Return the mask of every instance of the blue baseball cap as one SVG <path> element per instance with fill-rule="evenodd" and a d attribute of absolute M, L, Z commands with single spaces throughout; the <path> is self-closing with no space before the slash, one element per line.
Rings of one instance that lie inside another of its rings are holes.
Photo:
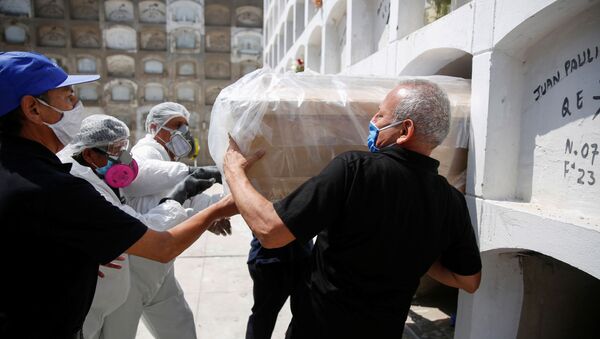
<path fill-rule="evenodd" d="M 41 54 L 33 52 L 10 51 L 12 52 L 0 52 L 0 117 L 10 112 L 19 106 L 22 98 L 27 95 L 38 96 L 52 89 L 99 80 L 100 75 L 69 75 L 62 69 L 48 58 Z"/>

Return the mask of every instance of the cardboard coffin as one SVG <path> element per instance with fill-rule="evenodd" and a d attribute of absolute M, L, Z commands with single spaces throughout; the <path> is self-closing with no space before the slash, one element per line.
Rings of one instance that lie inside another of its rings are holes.
<path fill-rule="evenodd" d="M 379 104 L 400 79 L 386 79 L 340 76 L 279 74 L 267 71 L 257 71 L 222 91 L 213 107 L 209 135 L 209 147 L 212 157 L 221 169 L 229 132 L 245 153 L 265 149 L 266 155 L 250 169 L 248 174 L 255 188 L 269 199 L 275 201 L 290 193 L 310 177 L 316 175 L 338 154 L 351 150 L 367 150 L 366 143 L 369 121 L 378 110 Z M 455 186 L 464 190 L 464 183 L 466 164 L 466 143 L 468 131 L 470 84 L 468 80 L 445 77 L 429 77 L 448 92 L 452 106 L 453 116 L 451 123 L 451 131 L 443 144 L 436 148 L 432 156 L 441 162 L 439 171 Z"/>

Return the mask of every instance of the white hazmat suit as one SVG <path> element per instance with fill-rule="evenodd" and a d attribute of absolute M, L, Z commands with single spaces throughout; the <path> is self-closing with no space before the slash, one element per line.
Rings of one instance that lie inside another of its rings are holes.
<path fill-rule="evenodd" d="M 160 339 L 176 338 L 180 339 L 197 338 L 193 316 L 175 276 L 173 261 L 165 264 L 130 255 L 130 267 L 132 276 L 130 292 L 127 301 L 107 318 L 106 322 L 110 331 L 105 338 L 134 339 L 136 333 L 140 317 L 154 337 Z M 135 181 L 129 186 L 123 189 L 127 203 L 139 213 L 150 211 L 169 191 L 175 185 L 183 180 L 189 173 L 189 167 L 182 163 L 171 161 L 168 154 L 162 145 L 155 141 L 152 135 L 148 134 L 135 145 L 131 151 L 139 166 L 139 172 Z M 192 213 L 197 213 L 220 199 L 221 195 L 198 194 L 183 205 L 191 208 Z"/>
<path fill-rule="evenodd" d="M 62 162 L 72 164 L 70 173 L 89 182 L 106 200 L 130 215 L 138 219 L 150 228 L 169 228 L 186 220 L 189 212 L 177 202 L 169 199 L 163 203 L 148 210 L 143 214 L 137 212 L 129 206 L 122 203 L 118 196 L 108 184 L 94 173 L 93 169 L 82 165 L 73 159 L 72 154 L 80 151 L 84 148 L 91 148 L 110 141 L 116 137 L 125 138 L 129 137 L 129 132 L 125 124 L 112 117 L 101 115 L 93 115 L 83 121 L 81 131 L 75 138 L 76 145 L 70 145 L 56 155 Z M 91 307 L 84 322 L 83 329 L 84 338 L 89 339 L 100 338 L 105 318 L 126 301 L 130 288 L 130 278 L 129 259 L 128 255 L 124 254 L 125 261 L 119 262 L 121 269 L 107 268 L 102 270 L 104 274 L 104 278 L 98 278 L 96 290 Z M 91 130 L 105 127 L 106 131 Z"/>

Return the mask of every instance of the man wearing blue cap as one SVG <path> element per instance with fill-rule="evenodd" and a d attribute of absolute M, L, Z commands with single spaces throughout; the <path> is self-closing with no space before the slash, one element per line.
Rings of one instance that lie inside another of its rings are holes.
<path fill-rule="evenodd" d="M 26 124 L 23 129 L 46 141 L 49 149 L 55 153 L 71 141 L 71 137 L 77 133 L 82 120 L 83 107 L 81 103 L 76 100 L 72 86 L 78 84 L 99 80 L 99 75 L 68 75 L 59 67 L 55 65 L 42 55 L 24 52 L 7 52 L 2 54 L 2 81 L 0 85 L 0 116 L 7 115 L 6 120 L 15 123 L 20 111 L 25 114 L 30 113 L 35 106 L 41 106 L 39 110 L 34 111 L 40 114 L 36 117 L 37 126 Z M 25 105 L 24 109 L 20 109 L 20 105 Z"/>
<path fill-rule="evenodd" d="M 30 52 L 0 52 L 0 188 L 0 256 L 5 259 L 0 275 L 0 338 L 81 338 L 81 328 L 94 296 L 99 264 L 107 264 L 124 252 L 162 262 L 170 261 L 188 247 L 216 220 L 230 216 L 236 210 L 230 195 L 167 231 L 161 232 L 147 229 L 141 222 L 109 203 L 86 181 L 68 174 L 72 165 L 61 163 L 55 154 L 68 144 L 80 127 L 82 108 L 71 85 L 98 80 L 98 75 L 70 76 L 43 55 Z M 185 180 L 167 195 L 166 199 L 180 199 L 195 195 L 202 187 L 191 180 Z"/>

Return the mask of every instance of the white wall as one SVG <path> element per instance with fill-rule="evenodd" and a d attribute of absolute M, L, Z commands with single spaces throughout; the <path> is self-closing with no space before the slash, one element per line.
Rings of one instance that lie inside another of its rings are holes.
<path fill-rule="evenodd" d="M 559 215 L 575 217 L 600 231 L 600 114 L 596 115 L 600 107 L 600 6 L 595 9 L 583 14 L 572 24 L 560 27 L 531 48 L 524 65 L 524 85 L 522 111 L 522 130 L 519 168 L 520 174 L 518 185 L 519 195 L 526 201 L 530 200 Z"/>
<path fill-rule="evenodd" d="M 461 292 L 458 306 L 460 311 L 457 316 L 457 322 L 455 330 L 455 338 L 481 339 L 479 338 L 494 339 L 515 338 L 518 331 L 518 324 L 520 317 L 521 304 L 523 297 L 523 274 L 519 260 L 515 253 L 501 253 L 493 251 L 482 254 L 482 261 L 483 265 L 481 286 L 477 293 L 473 295 Z"/>

